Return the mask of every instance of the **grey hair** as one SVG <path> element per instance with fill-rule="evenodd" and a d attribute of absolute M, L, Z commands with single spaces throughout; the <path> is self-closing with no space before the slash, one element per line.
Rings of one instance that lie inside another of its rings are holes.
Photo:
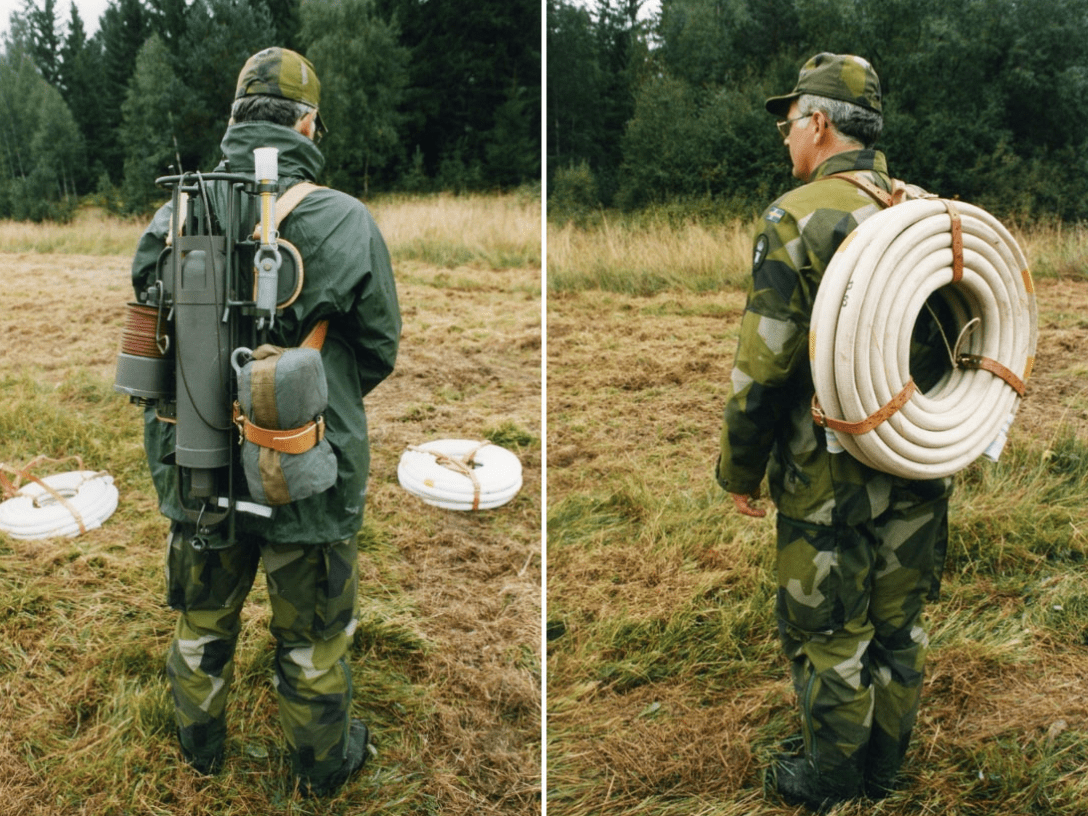
<path fill-rule="evenodd" d="M 235 100 L 232 106 L 231 123 L 238 123 L 252 121 L 264 121 L 293 128 L 302 118 L 317 109 L 304 103 L 279 97 L 266 95 L 250 95 Z"/>
<path fill-rule="evenodd" d="M 865 148 L 870 148 L 876 141 L 882 131 L 883 121 L 882 115 L 852 103 L 811 94 L 802 94 L 797 100 L 799 116 L 808 116 L 818 110 L 824 113 L 839 134 L 847 140 L 854 142 Z"/>

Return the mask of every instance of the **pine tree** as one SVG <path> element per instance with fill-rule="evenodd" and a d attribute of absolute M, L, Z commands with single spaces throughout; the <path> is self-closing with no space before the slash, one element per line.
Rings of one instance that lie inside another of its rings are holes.
<path fill-rule="evenodd" d="M 322 83 L 322 118 L 330 131 L 322 143 L 329 183 L 342 189 L 366 195 L 372 178 L 402 153 L 400 134 L 403 118 L 398 109 L 407 80 L 408 51 L 397 44 L 397 30 L 380 18 L 374 0 L 311 0 L 302 7 L 302 39 L 306 44 L 306 55 L 313 63 Z"/>
<path fill-rule="evenodd" d="M 57 85 L 60 75 L 60 63 L 61 43 L 60 28 L 57 17 L 56 0 L 43 0 L 44 5 L 40 9 L 35 6 L 33 0 L 25 0 L 25 12 L 30 31 L 31 43 L 31 53 L 44 79 L 51 85 Z"/>

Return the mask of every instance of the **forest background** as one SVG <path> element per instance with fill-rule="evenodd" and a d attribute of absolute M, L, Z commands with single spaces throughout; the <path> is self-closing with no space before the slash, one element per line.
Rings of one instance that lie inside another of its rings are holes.
<path fill-rule="evenodd" d="M 93 195 L 113 212 L 142 212 L 162 198 L 153 180 L 178 164 L 186 170 L 214 168 L 240 68 L 249 55 L 273 43 L 297 50 L 312 60 L 322 82 L 322 118 L 330 129 L 321 146 L 326 161 L 323 182 L 361 197 L 379 191 L 415 192 L 508 190 L 523 185 L 539 185 L 541 166 L 541 91 L 540 6 L 538 0 L 275 0 L 111 0 L 91 37 L 76 7 L 61 0 L 22 0 L 0 48 L 0 217 L 22 220 L 67 219 L 81 200 Z"/>
<path fill-rule="evenodd" d="M 972 201 L 1004 219 L 1077 221 L 1088 217 L 1088 0 L 664 0 L 646 15 L 647 0 L 547 0 L 547 164 L 550 217 L 582 221 L 601 206 L 627 210 L 667 207 L 690 213 L 752 217 L 788 187 L 789 158 L 763 105 L 766 97 L 790 91 L 805 60 L 820 51 L 856 53 L 871 61 L 883 83 L 885 123 L 877 148 L 887 153 L 892 174 L 942 195 Z"/>

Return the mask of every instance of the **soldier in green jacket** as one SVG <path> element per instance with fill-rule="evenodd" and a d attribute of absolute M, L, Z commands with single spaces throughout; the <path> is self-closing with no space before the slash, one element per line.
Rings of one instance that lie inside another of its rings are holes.
<path fill-rule="evenodd" d="M 275 321 L 267 341 L 281 347 L 297 347 L 316 321 L 328 319 L 328 334 L 320 352 L 329 388 L 325 435 L 336 455 L 337 475 L 333 488 L 278 508 L 271 520 L 238 512 L 235 544 L 220 527 L 200 536 L 178 502 L 176 469 L 169 464 L 175 441 L 174 426 L 157 418 L 154 409 L 145 412 L 145 448 L 162 513 L 172 520 L 167 557 L 168 603 L 181 614 L 166 664 L 174 695 L 182 756 L 198 770 L 212 774 L 224 763 L 227 701 L 243 603 L 263 561 L 272 611 L 271 630 L 276 640 L 275 683 L 293 770 L 304 793 L 330 794 L 360 768 L 368 755 L 368 729 L 351 715 L 352 680 L 347 654 L 357 620 L 357 533 L 361 526 L 370 463 L 364 397 L 391 373 L 397 353 L 401 322 L 390 258 L 382 236 L 365 205 L 344 193 L 321 187 L 305 197 L 281 226 L 281 237 L 297 247 L 304 262 L 305 280 L 299 297 Z M 313 181 L 325 163 L 314 139 L 324 130 L 319 116 L 320 84 L 312 63 L 292 51 L 272 47 L 250 57 L 239 76 L 232 117 L 220 147 L 232 173 L 253 173 L 255 147 L 275 147 L 279 149 L 280 193 L 302 180 Z M 131 271 L 137 295 L 147 290 L 170 228 L 172 206 L 160 208 L 139 242 Z M 225 182 L 208 182 L 214 211 L 222 212 Z"/>
<path fill-rule="evenodd" d="M 844 172 L 889 193 L 892 184 L 883 154 L 871 148 L 882 128 L 881 91 L 876 71 L 860 57 L 822 53 L 805 63 L 792 93 L 766 101 L 789 150 L 795 177 L 806 183 L 777 199 L 763 214 L 754 246 L 751 281 L 725 409 L 717 477 L 741 514 L 762 518 L 767 512 L 754 503 L 765 473 L 777 512 L 777 620 L 801 710 L 804 754 L 779 759 L 771 779 L 786 801 L 819 810 L 860 795 L 885 796 L 892 787 L 906 751 L 918 708 L 928 641 L 922 626 L 922 603 L 936 598 L 947 539 L 948 480 L 908 481 L 873 470 L 842 451 L 812 419 L 810 408 L 814 389 L 808 355 L 808 332 L 817 286 L 836 249 L 858 224 L 883 208 L 876 198 L 846 179 L 825 177 Z M 912 365 L 920 384 L 940 376 L 939 356 L 922 342 Z"/>

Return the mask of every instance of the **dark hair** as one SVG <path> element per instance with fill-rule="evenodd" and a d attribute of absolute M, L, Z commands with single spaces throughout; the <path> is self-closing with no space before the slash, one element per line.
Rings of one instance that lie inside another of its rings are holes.
<path fill-rule="evenodd" d="M 297 122 L 315 109 L 303 103 L 279 97 L 266 95 L 250 95 L 235 100 L 232 107 L 232 121 L 236 123 L 258 121 L 265 121 L 288 127 L 294 127 Z"/>

